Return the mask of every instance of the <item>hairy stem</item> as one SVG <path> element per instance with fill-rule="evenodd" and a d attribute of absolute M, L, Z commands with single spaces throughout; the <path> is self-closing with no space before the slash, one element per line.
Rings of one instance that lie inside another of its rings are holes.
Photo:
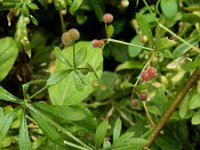
<path fill-rule="evenodd" d="M 169 107 L 165 113 L 157 124 L 153 131 L 151 133 L 148 137 L 148 139 L 147 137 L 148 142 L 146 146 L 147 147 L 151 147 L 151 146 L 156 138 L 159 134 L 161 130 L 162 130 L 164 126 L 170 118 L 173 113 L 177 107 L 183 99 L 184 97 L 190 89 L 198 80 L 199 78 L 200 80 L 200 68 L 197 68 L 191 76 L 187 81 L 185 84 L 184 88 L 183 86 L 182 88 L 178 93 L 174 100 Z"/>
<path fill-rule="evenodd" d="M 155 127 L 155 124 L 151 117 L 151 115 L 150 115 L 147 107 L 145 102 L 143 102 L 143 106 L 145 110 L 145 112 L 147 116 L 148 119 L 153 127 Z"/>

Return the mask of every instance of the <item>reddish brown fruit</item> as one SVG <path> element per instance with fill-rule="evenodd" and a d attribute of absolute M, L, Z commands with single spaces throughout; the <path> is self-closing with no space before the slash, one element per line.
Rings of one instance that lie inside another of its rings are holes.
<path fill-rule="evenodd" d="M 96 48 L 99 47 L 99 40 L 95 39 L 92 41 L 92 47 Z"/>
<path fill-rule="evenodd" d="M 134 98 L 131 102 L 133 107 L 137 107 L 138 105 L 138 101 L 135 99 Z"/>
<path fill-rule="evenodd" d="M 107 14 L 104 14 L 102 18 L 103 22 L 107 24 L 112 23 L 113 19 L 113 15 L 109 13 L 105 13 Z"/>
<path fill-rule="evenodd" d="M 157 73 L 155 69 L 152 67 L 151 67 L 146 71 L 148 72 L 148 76 L 152 79 L 152 78 L 156 77 Z"/>
<path fill-rule="evenodd" d="M 148 93 L 144 92 L 141 92 L 139 96 L 139 99 L 142 101 L 146 101 L 148 97 Z"/>
<path fill-rule="evenodd" d="M 145 69 L 141 74 L 141 78 L 143 81 L 147 81 L 151 79 L 147 71 Z"/>

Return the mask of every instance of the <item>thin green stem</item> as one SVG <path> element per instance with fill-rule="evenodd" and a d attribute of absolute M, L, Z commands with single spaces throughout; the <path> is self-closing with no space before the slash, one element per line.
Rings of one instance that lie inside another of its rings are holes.
<path fill-rule="evenodd" d="M 144 49 L 152 51 L 154 49 L 146 47 L 145 47 L 138 45 L 126 42 L 121 41 L 114 39 L 108 38 L 107 40 L 110 42 L 121 44 L 130 46 L 135 47 L 141 48 Z"/>
<path fill-rule="evenodd" d="M 75 144 L 68 141 L 64 140 L 64 144 L 78 149 L 83 150 L 88 150 L 88 149 L 81 146 L 79 146 Z"/>
<path fill-rule="evenodd" d="M 73 40 L 73 68 L 75 69 L 76 68 L 75 61 L 75 42 Z"/>
<path fill-rule="evenodd" d="M 93 68 L 88 62 L 87 64 L 90 68 L 94 74 L 96 78 L 96 79 L 100 79 L 99 78 L 97 74 Z"/>
<path fill-rule="evenodd" d="M 151 147 L 151 146 L 167 122 L 170 118 L 173 113 L 176 109 L 177 107 L 184 98 L 185 96 L 192 87 L 200 78 L 200 68 L 197 68 L 193 73 L 190 78 L 189 78 L 185 84 L 186 85 L 181 88 L 174 100 L 168 108 L 160 120 L 157 124 L 154 129 L 148 137 L 148 139 L 147 137 L 148 143 L 146 145 L 146 147 Z"/>
<path fill-rule="evenodd" d="M 152 15 L 155 19 L 155 20 L 158 24 L 158 26 L 159 26 L 166 31 L 181 41 L 187 45 L 191 48 L 193 48 L 195 51 L 200 52 L 198 48 L 195 47 L 179 36 L 177 35 L 172 31 L 159 22 L 159 21 L 155 16 L 151 9 L 146 1 L 147 0 L 143 0 L 143 1 L 145 4 L 145 5 L 148 9 Z"/>
<path fill-rule="evenodd" d="M 32 95 L 26 100 L 29 101 L 37 95 L 46 90 L 49 86 L 44 86 L 44 87 Z"/>
<path fill-rule="evenodd" d="M 42 113 L 38 110 L 33 107 L 32 105 L 27 103 L 26 105 L 27 107 L 28 108 L 32 111 L 39 115 L 45 120 L 47 121 L 55 127 L 60 131 L 62 132 L 75 141 L 84 147 L 88 150 L 93 150 L 92 148 L 87 145 L 77 138 L 64 128 L 54 121 Z"/>
<path fill-rule="evenodd" d="M 63 16 L 61 12 L 62 11 L 59 12 L 61 24 L 62 34 L 65 30 L 65 28 Z"/>

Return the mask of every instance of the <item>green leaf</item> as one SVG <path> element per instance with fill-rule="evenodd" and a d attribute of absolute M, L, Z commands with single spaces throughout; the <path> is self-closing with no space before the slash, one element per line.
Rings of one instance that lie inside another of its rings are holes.
<path fill-rule="evenodd" d="M 115 143 L 118 144 L 118 143 L 122 143 L 130 139 L 134 136 L 135 133 L 133 132 L 127 132 L 125 133 L 117 139 Z"/>
<path fill-rule="evenodd" d="M 50 98 L 53 104 L 60 105 L 74 105 L 78 104 L 83 100 L 94 90 L 92 86 L 93 85 L 91 85 L 84 87 L 83 92 L 79 92 L 76 87 L 75 84 L 77 84 L 75 80 L 74 79 L 74 73 L 70 73 L 67 77 L 62 80 L 61 82 L 54 86 L 49 88 L 49 92 Z M 85 67 L 85 63 L 86 63 L 90 64 L 99 77 L 101 76 L 102 72 L 103 61 L 102 50 L 99 48 L 94 48 L 91 46 L 91 42 L 80 42 L 76 43 L 76 49 L 81 49 L 79 48 L 85 47 L 87 50 L 87 55 L 84 62 L 79 66 L 81 67 Z M 69 46 L 63 50 L 63 54 L 66 58 L 68 60 L 72 63 L 73 50 L 73 46 Z M 66 65 L 58 61 L 56 61 L 56 71 L 62 70 L 66 68 Z M 89 72 L 86 76 L 89 80 L 90 82 L 96 78 L 93 72 Z"/>
<path fill-rule="evenodd" d="M 16 42 L 13 38 L 9 37 L 4 37 L 6 38 L 1 38 L 0 41 L 0 81 L 2 81 L 7 75 L 11 69 L 17 57 L 18 53 L 18 48 L 19 50 L 18 46 Z"/>
<path fill-rule="evenodd" d="M 140 29 L 144 35 L 146 35 L 148 39 L 152 45 L 154 44 L 153 37 L 149 24 L 144 16 L 138 13 L 136 15 L 136 19 Z"/>
<path fill-rule="evenodd" d="M 47 81 L 46 85 L 48 86 L 52 86 L 57 84 L 63 80 L 66 76 L 70 74 L 72 70 L 70 69 L 66 70 L 62 70 L 54 73 L 50 75 L 49 79 Z"/>
<path fill-rule="evenodd" d="M 83 2 L 83 0 L 73 0 L 73 1 L 69 9 L 69 12 L 74 15 L 75 13 L 79 8 Z"/>
<path fill-rule="evenodd" d="M 134 85 L 128 81 L 126 80 L 122 82 L 120 86 L 120 87 L 124 89 L 132 87 L 134 87 Z"/>
<path fill-rule="evenodd" d="M 134 57 L 138 56 L 138 55 L 142 50 L 142 48 L 130 46 L 128 46 L 128 53 L 130 57 Z M 140 43 L 139 35 L 137 35 L 129 42 L 136 45 L 142 46 L 145 44 L 141 42 Z"/>
<path fill-rule="evenodd" d="M 20 150 L 32 150 L 32 146 L 30 141 L 28 129 L 27 125 L 25 110 L 24 110 L 22 114 L 21 123 L 19 134 L 19 146 Z"/>
<path fill-rule="evenodd" d="M 0 85 L 0 99 L 12 102 L 19 102 L 20 99 L 16 97 L 7 91 L 2 87 Z"/>
<path fill-rule="evenodd" d="M 166 17 L 166 18 L 171 19 L 173 19 L 176 15 L 178 10 L 177 1 L 175 0 L 161 0 L 160 7 L 161 5 L 161 9 L 163 13 Z"/>
<path fill-rule="evenodd" d="M 118 71 L 120 71 L 126 69 L 140 69 L 144 66 L 143 65 L 141 62 L 135 61 L 127 61 L 117 66 L 115 70 Z"/>
<path fill-rule="evenodd" d="M 80 48 L 76 53 L 75 56 L 75 65 L 76 67 L 83 63 L 85 61 L 87 54 L 87 48 L 85 47 Z"/>
<path fill-rule="evenodd" d="M 197 15 L 192 13 L 184 13 L 182 20 L 189 23 L 193 24 L 200 23 L 200 16 Z"/>
<path fill-rule="evenodd" d="M 59 61 L 65 64 L 70 67 L 72 67 L 72 66 L 62 53 L 59 47 L 55 47 L 54 50 L 55 55 L 58 61 Z"/>
<path fill-rule="evenodd" d="M 100 21 L 102 21 L 102 17 L 104 13 L 105 10 L 103 1 L 101 0 L 94 0 L 90 1 L 91 4 L 96 16 L 99 20 Z"/>
<path fill-rule="evenodd" d="M 87 86 L 91 83 L 90 82 L 86 75 L 81 74 L 83 73 L 77 72 L 79 74 L 77 74 L 79 77 L 83 85 Z"/>
<path fill-rule="evenodd" d="M 175 58 L 176 58 L 184 54 L 190 50 L 191 48 L 191 47 L 184 43 L 183 43 L 179 45 L 178 45 L 174 51 L 173 50 L 172 57 Z M 195 46 L 199 41 L 199 37 L 198 36 L 194 36 L 194 37 L 189 38 L 189 40 L 186 40 L 191 46 Z"/>
<path fill-rule="evenodd" d="M 35 111 L 30 110 L 30 112 L 32 116 L 37 123 L 40 128 L 47 137 L 51 140 L 52 140 L 52 142 L 59 144 L 63 144 L 64 141 L 62 137 L 60 132 L 53 126 L 48 122 L 47 122 L 45 118 L 38 113 L 33 112 Z"/>
<path fill-rule="evenodd" d="M 37 26 L 38 24 L 38 22 L 36 18 L 31 15 L 30 16 L 31 20 L 33 24 Z"/>
<path fill-rule="evenodd" d="M 107 37 L 110 38 L 111 38 L 114 32 L 114 28 L 113 25 L 108 25 L 107 32 Z"/>
<path fill-rule="evenodd" d="M 78 73 L 74 72 L 73 75 L 74 73 L 74 81 L 76 89 L 80 92 L 82 92 L 84 88 L 82 81 L 79 76 Z"/>
<path fill-rule="evenodd" d="M 54 4 L 56 8 L 56 10 L 62 10 L 66 8 L 67 4 L 69 2 L 69 0 L 66 1 L 66 0 L 54 0 Z M 70 1 L 72 1 L 70 0 Z M 70 4 L 72 4 L 70 3 Z"/>
<path fill-rule="evenodd" d="M 113 142 L 114 144 L 119 137 L 121 132 L 122 125 L 122 122 L 121 122 L 120 118 L 118 118 L 115 123 L 115 125 L 113 131 Z"/>
<path fill-rule="evenodd" d="M 169 39 L 165 37 L 166 38 L 161 38 L 157 44 L 157 46 L 156 50 L 158 50 L 159 51 L 168 49 L 174 46 L 174 44 L 175 46 L 177 42 L 176 42 L 173 40 L 169 40 Z"/>
<path fill-rule="evenodd" d="M 96 131 L 95 136 L 95 144 L 97 149 L 99 149 L 104 140 L 105 134 L 106 136 L 106 132 L 107 130 L 109 125 L 107 120 L 106 120 L 102 122 L 101 122 Z"/>
<path fill-rule="evenodd" d="M 74 106 L 70 107 L 68 106 L 54 105 L 50 105 L 46 103 L 40 102 L 36 103 L 34 103 L 33 106 L 40 111 L 41 111 L 51 117 L 54 117 L 54 119 L 59 119 L 64 121 L 62 122 L 69 121 L 76 121 L 83 120 L 86 116 L 83 110 L 82 111 L 82 107 L 78 106 Z"/>
<path fill-rule="evenodd" d="M 28 7 L 32 9 L 32 10 L 36 10 L 39 9 L 37 5 L 33 3 L 27 3 Z"/>
<path fill-rule="evenodd" d="M 132 138 L 122 143 L 121 142 L 113 145 L 114 146 L 110 146 L 112 147 L 107 150 L 133 150 L 134 147 L 134 150 L 140 150 L 144 147 L 147 142 L 145 139 L 141 138 Z"/>
<path fill-rule="evenodd" d="M 199 107 L 200 107 L 200 93 L 196 93 L 198 94 L 193 95 L 190 101 L 189 102 L 189 109 L 195 109 Z"/>
<path fill-rule="evenodd" d="M 8 131 L 10 127 L 14 117 L 16 114 L 18 110 L 19 109 L 15 109 L 15 110 L 11 112 L 5 116 L 0 118 L 0 141 L 4 141 L 3 140 L 7 134 Z"/>
<path fill-rule="evenodd" d="M 186 115 L 188 111 L 189 97 L 188 93 L 184 98 L 180 105 L 179 110 L 179 116 L 183 119 Z"/>
<path fill-rule="evenodd" d="M 192 118 L 192 123 L 193 125 L 197 125 L 200 124 L 200 108 L 194 115 Z"/>

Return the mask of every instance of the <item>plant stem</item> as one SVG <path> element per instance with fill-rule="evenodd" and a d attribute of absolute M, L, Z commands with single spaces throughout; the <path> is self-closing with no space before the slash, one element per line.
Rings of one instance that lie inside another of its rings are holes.
<path fill-rule="evenodd" d="M 191 48 L 193 48 L 195 51 L 200 52 L 198 48 L 195 47 L 179 36 L 177 35 L 172 31 L 160 23 L 159 21 L 155 16 L 151 9 L 146 1 L 147 0 L 143 0 L 143 1 L 145 4 L 145 5 L 148 9 L 152 15 L 153 17 L 154 15 L 155 20 L 158 24 L 158 26 L 159 26 L 163 29 L 168 32 L 175 37 L 187 45 Z"/>
<path fill-rule="evenodd" d="M 146 147 L 150 147 L 153 143 L 156 138 L 159 134 L 161 130 L 162 130 L 164 126 L 170 118 L 173 113 L 177 107 L 183 99 L 184 97 L 190 89 L 200 78 L 200 68 L 197 68 L 193 73 L 190 78 L 186 81 L 185 86 L 182 87 L 182 88 L 177 95 L 174 100 L 168 108 L 167 110 L 158 123 L 154 129 L 148 137 L 148 139 L 147 137 L 148 142 L 146 146 Z"/>
<path fill-rule="evenodd" d="M 49 86 L 44 86 L 44 87 L 32 95 L 26 100 L 29 101 L 37 95 L 47 89 Z"/>
<path fill-rule="evenodd" d="M 147 107 L 145 102 L 143 102 L 143 106 L 148 119 L 153 127 L 155 127 L 155 124 L 151 117 L 151 115 L 150 115 Z"/>
<path fill-rule="evenodd" d="M 73 40 L 73 68 L 75 69 L 76 68 L 75 63 L 75 42 Z"/>
<path fill-rule="evenodd" d="M 87 150 L 89 149 L 76 145 L 75 144 L 68 141 L 64 140 L 64 144 L 68 145 L 75 148 L 82 150 Z"/>
<path fill-rule="evenodd" d="M 146 47 L 145 47 L 138 45 L 134 44 L 121 41 L 114 39 L 108 38 L 107 40 L 110 42 L 121 44 L 130 46 L 135 47 L 136 47 L 148 50 L 153 51 L 154 49 Z"/>
<path fill-rule="evenodd" d="M 63 16 L 61 12 L 62 11 L 59 12 L 61 24 L 62 34 L 65 30 L 65 28 Z"/>
<path fill-rule="evenodd" d="M 87 145 L 77 138 L 64 128 L 58 124 L 58 123 L 54 121 L 50 118 L 46 116 L 38 110 L 32 106 L 33 105 L 27 103 L 26 106 L 32 111 L 39 115 L 45 120 L 55 127 L 60 131 L 62 132 L 75 141 L 84 147 L 88 149 L 86 150 L 92 150 L 92 148 Z"/>

